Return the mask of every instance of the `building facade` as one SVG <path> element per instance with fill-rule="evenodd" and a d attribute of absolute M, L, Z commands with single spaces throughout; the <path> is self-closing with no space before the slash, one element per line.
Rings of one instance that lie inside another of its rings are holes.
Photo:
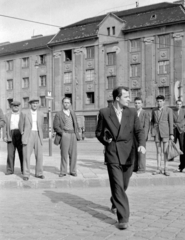
<path fill-rule="evenodd" d="M 162 3 L 113 13 L 84 20 L 60 29 L 56 36 L 40 37 L 40 42 L 43 42 L 42 47 L 36 46 L 39 42 L 35 43 L 35 48 L 24 49 L 24 52 L 17 51 L 15 54 L 7 54 L 5 50 L 3 56 L 0 45 L 0 76 L 1 80 L 0 85 L 1 90 L 0 103 L 5 113 L 7 109 L 6 105 L 13 97 L 17 96 L 22 103 L 23 108 L 27 106 L 26 103 L 30 95 L 34 94 L 40 97 L 43 111 L 47 112 L 47 103 L 44 98 L 48 91 L 52 93 L 53 101 L 52 107 L 53 115 L 57 111 L 61 110 L 62 105 L 61 101 L 64 96 L 71 98 L 72 106 L 77 115 L 80 127 L 85 127 L 86 136 L 93 137 L 97 121 L 97 116 L 99 109 L 106 106 L 112 102 L 112 91 L 115 86 L 122 85 L 130 87 L 131 96 L 131 106 L 133 106 L 134 97 L 139 96 L 143 97 L 145 109 L 151 110 L 155 105 L 155 99 L 157 95 L 161 94 L 165 96 L 167 105 L 173 106 L 178 98 L 182 99 L 184 104 L 183 94 L 185 93 L 185 17 L 183 5 L 175 3 Z M 4 45 L 6 49 L 10 44 Z"/>

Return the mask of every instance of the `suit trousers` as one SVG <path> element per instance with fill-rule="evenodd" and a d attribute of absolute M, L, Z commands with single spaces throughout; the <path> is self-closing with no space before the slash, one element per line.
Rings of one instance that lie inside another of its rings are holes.
<path fill-rule="evenodd" d="M 71 133 L 63 132 L 60 144 L 61 154 L 61 158 L 60 173 L 63 174 L 67 174 L 67 166 L 68 154 L 69 156 L 69 161 L 70 173 L 76 173 L 77 153 L 77 142 L 76 135 L 75 133 Z"/>
<path fill-rule="evenodd" d="M 31 131 L 27 145 L 23 145 L 23 174 L 25 177 L 29 177 L 30 173 L 30 158 L 33 150 L 34 148 L 35 160 L 36 158 L 35 175 L 38 176 L 42 176 L 43 174 L 43 152 L 42 145 L 39 138 L 38 131 Z"/>
<path fill-rule="evenodd" d="M 135 172 L 140 171 L 145 172 L 146 170 L 146 154 L 142 154 L 142 153 L 137 151 L 137 150 L 136 148 L 135 159 L 134 166 L 134 170 Z"/>
<path fill-rule="evenodd" d="M 117 214 L 118 220 L 119 222 L 123 222 L 125 223 L 129 221 L 129 216 L 130 214 L 128 196 L 127 198 L 126 192 L 129 182 L 130 178 L 132 174 L 133 166 L 129 166 L 116 164 L 107 164 L 107 166 L 109 177 L 111 192 L 112 195 L 111 200 L 113 207 L 117 209 Z"/>
<path fill-rule="evenodd" d="M 174 142 L 177 143 L 177 139 L 179 141 L 179 145 L 181 152 L 182 150 L 184 154 L 183 154 L 181 155 L 180 156 L 180 162 L 179 169 L 182 170 L 185 168 L 185 155 L 184 151 L 185 151 L 184 147 L 185 143 L 184 138 L 185 134 L 184 136 L 184 131 L 183 133 L 179 133 L 179 132 L 175 127 L 174 132 Z"/>
<path fill-rule="evenodd" d="M 14 173 L 15 155 L 16 149 L 17 149 L 19 157 L 20 163 L 21 172 L 23 173 L 23 155 L 22 142 L 21 138 L 22 136 L 19 130 L 17 129 L 13 130 L 11 130 L 12 142 L 8 142 L 7 145 L 7 150 L 8 154 L 7 159 L 7 170 L 6 168 L 7 173 L 13 174 Z"/>

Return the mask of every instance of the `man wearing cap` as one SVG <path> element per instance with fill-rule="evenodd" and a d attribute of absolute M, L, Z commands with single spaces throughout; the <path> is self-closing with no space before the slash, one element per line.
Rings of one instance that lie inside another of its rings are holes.
<path fill-rule="evenodd" d="M 43 149 L 42 151 L 43 145 L 43 130 L 42 130 L 44 119 L 43 113 L 37 110 L 38 108 L 39 100 L 36 96 L 35 98 L 31 98 L 29 102 L 31 109 L 28 110 L 24 116 L 23 127 L 22 144 L 23 142 L 23 180 L 27 181 L 28 179 L 29 181 L 30 171 L 30 159 L 33 149 L 34 149 L 35 156 L 36 160 L 35 173 L 35 177 L 42 179 L 44 179 L 45 178 L 43 174 Z"/>
<path fill-rule="evenodd" d="M 7 160 L 6 175 L 10 175 L 14 173 L 15 154 L 16 150 L 17 149 L 20 161 L 21 174 L 22 172 L 23 174 L 23 159 L 22 140 L 21 141 L 22 133 L 23 113 L 19 111 L 20 102 L 14 100 L 11 104 L 11 111 L 6 114 L 5 117 L 5 125 L 3 129 L 3 140 L 8 143 L 7 144 L 7 154 L 8 152 Z"/>

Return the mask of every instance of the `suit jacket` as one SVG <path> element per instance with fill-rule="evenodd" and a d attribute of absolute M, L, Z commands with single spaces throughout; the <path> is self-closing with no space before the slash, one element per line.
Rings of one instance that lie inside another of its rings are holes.
<path fill-rule="evenodd" d="M 3 126 L 4 127 L 5 122 L 4 115 L 1 109 L 0 110 L 0 130 Z"/>
<path fill-rule="evenodd" d="M 25 113 L 24 114 L 23 125 L 22 129 L 23 127 L 22 143 L 25 145 L 27 145 L 32 129 L 32 118 L 31 111 L 30 109 Z M 43 129 L 44 117 L 43 113 L 38 110 L 37 111 L 37 123 L 38 133 L 41 144 L 42 146 L 43 144 Z"/>
<path fill-rule="evenodd" d="M 109 106 L 111 107 L 104 108 L 100 110 L 95 134 L 98 139 L 105 147 L 105 162 L 109 164 L 113 164 L 129 165 L 133 164 L 134 158 L 135 157 L 131 157 L 134 151 L 134 138 L 135 136 L 140 146 L 145 146 L 145 136 L 143 128 L 140 126 L 140 122 L 135 109 L 124 107 L 123 109 L 121 125 L 118 120 L 113 106 Z M 104 136 L 105 129 L 109 131 L 112 137 L 112 142 L 110 143 L 105 142 L 103 138 Z"/>
<path fill-rule="evenodd" d="M 178 111 L 176 108 L 173 113 L 174 128 L 176 128 L 180 134 L 184 132 L 185 132 L 185 109 L 182 109 L 181 107 L 179 114 L 178 116 Z"/>
<path fill-rule="evenodd" d="M 3 138 L 7 138 L 7 142 L 12 142 L 12 137 L 10 127 L 11 118 L 12 112 L 10 112 L 6 114 L 5 117 L 5 125 L 3 129 Z M 22 112 L 20 112 L 19 115 L 19 120 L 18 127 L 20 131 L 21 135 L 23 132 L 23 119 L 24 117 Z"/>
<path fill-rule="evenodd" d="M 173 135 L 173 112 L 171 108 L 167 107 L 163 107 L 163 110 L 159 118 L 158 115 L 158 108 L 154 108 L 152 111 L 152 115 L 151 122 L 152 132 L 151 132 L 153 137 L 157 136 L 156 135 L 156 131 L 159 131 L 161 137 L 163 138 L 167 138 L 170 136 L 168 135 Z"/>
<path fill-rule="evenodd" d="M 148 138 L 148 135 L 150 127 L 150 116 L 148 112 L 142 109 L 139 115 L 139 118 L 141 126 L 144 130 L 145 132 L 145 140 L 149 139 Z"/>
<path fill-rule="evenodd" d="M 63 110 L 61 111 L 57 113 L 56 113 L 53 124 L 53 128 L 56 133 L 55 139 L 54 142 L 55 145 L 59 145 L 61 141 L 62 136 L 64 129 L 63 131 L 65 124 L 65 115 L 63 111 Z M 76 135 L 77 140 L 80 140 L 79 130 L 79 126 L 78 126 L 76 114 L 71 110 L 70 111 L 71 115 L 73 120 L 74 132 Z"/>

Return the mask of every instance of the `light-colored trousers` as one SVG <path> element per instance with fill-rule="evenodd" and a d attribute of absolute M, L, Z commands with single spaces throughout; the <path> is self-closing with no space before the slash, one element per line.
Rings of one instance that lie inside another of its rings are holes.
<path fill-rule="evenodd" d="M 25 177 L 29 177 L 30 173 L 30 158 L 33 150 L 34 148 L 35 160 L 36 158 L 35 174 L 36 176 L 40 176 L 43 175 L 43 151 L 39 136 L 37 131 L 31 131 L 27 145 L 23 145 L 23 174 Z"/>
<path fill-rule="evenodd" d="M 75 133 L 69 133 L 63 132 L 61 141 L 60 145 L 61 153 L 61 158 L 60 173 L 63 174 L 67 174 L 67 164 L 68 154 L 69 156 L 69 161 L 70 173 L 76 173 L 77 154 L 77 141 Z"/>

